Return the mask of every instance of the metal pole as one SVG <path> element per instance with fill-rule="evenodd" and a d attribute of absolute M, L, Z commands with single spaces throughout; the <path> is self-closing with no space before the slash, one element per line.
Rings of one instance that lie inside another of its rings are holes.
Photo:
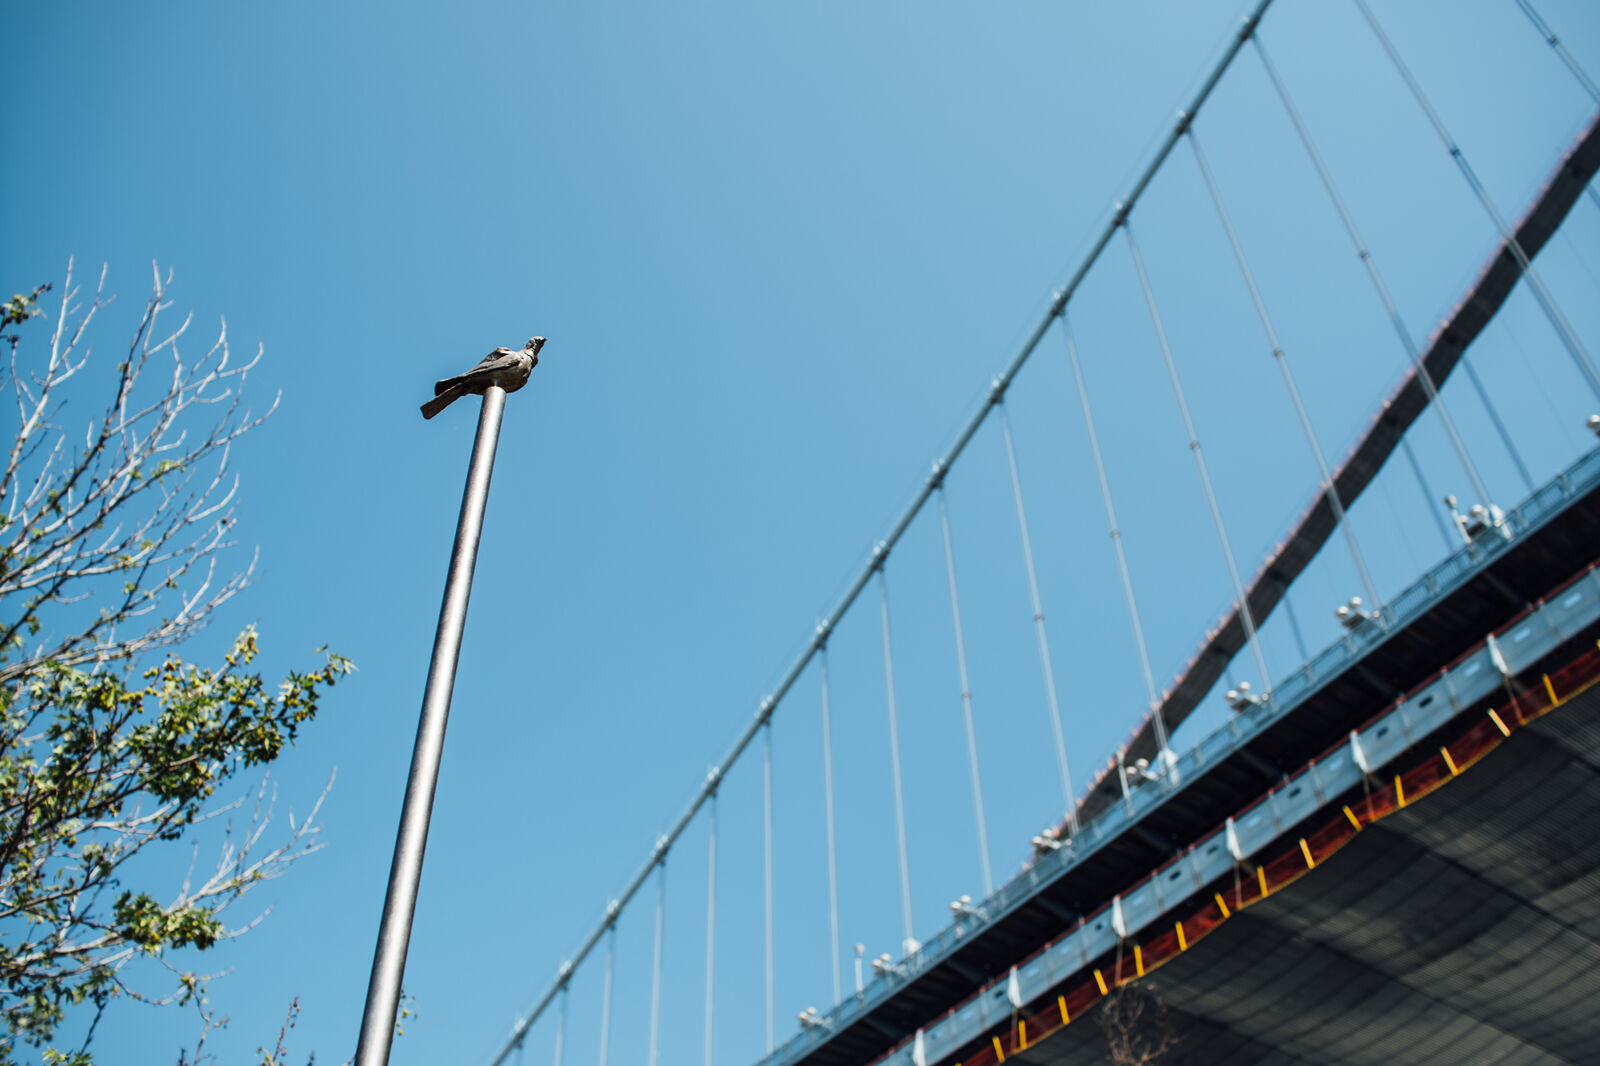
<path fill-rule="evenodd" d="M 385 1066 L 388 1062 L 448 716 L 506 394 L 500 386 L 489 385 L 484 393 L 434 644 L 356 1053 L 353 1066 Z"/>

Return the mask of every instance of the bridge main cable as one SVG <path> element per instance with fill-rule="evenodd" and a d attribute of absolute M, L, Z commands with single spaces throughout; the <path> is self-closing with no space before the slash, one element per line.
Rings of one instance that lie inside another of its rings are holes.
<path fill-rule="evenodd" d="M 1250 40 L 1273 0 L 1258 0 L 1175 124 L 1067 282 L 1054 296 L 1043 319 L 1032 332 L 935 469 L 947 470 L 965 449 L 1066 306 L 1180 140 L 1191 116 L 1197 115 L 1243 47 Z M 618 913 L 628 905 L 714 792 L 824 644 L 827 637 L 819 636 L 798 656 L 722 760 L 668 832 L 662 836 L 644 865 L 612 903 Z M 943 476 L 936 473 L 928 478 L 886 537 L 874 549 L 871 559 L 848 588 L 824 623 L 829 633 L 840 622 L 930 498 Z M 488 1066 L 501 1066 L 598 944 L 612 920 L 608 915 L 563 965 L 555 981 L 525 1017 L 519 1020 Z"/>

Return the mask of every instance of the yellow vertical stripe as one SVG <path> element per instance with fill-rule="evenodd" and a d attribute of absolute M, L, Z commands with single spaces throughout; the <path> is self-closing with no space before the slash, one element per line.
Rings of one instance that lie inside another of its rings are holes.
<path fill-rule="evenodd" d="M 1220 909 L 1224 919 L 1230 917 L 1230 912 L 1223 898 L 1220 894 L 1214 894 L 1214 898 Z"/>
<path fill-rule="evenodd" d="M 1058 1005 L 1063 1025 L 1070 1024 L 1070 1017 L 1067 1005 L 1064 996 L 1058 996 Z"/>
<path fill-rule="evenodd" d="M 1108 987 L 1101 971 L 1097 968 L 1094 972 L 1095 979 L 1102 995 L 1108 994 Z"/>
<path fill-rule="evenodd" d="M 993 1047 L 997 1057 L 997 1062 L 1004 1062 L 1005 1058 L 1004 1052 L 999 1037 L 992 1037 Z"/>
<path fill-rule="evenodd" d="M 1552 706 L 1558 706 L 1560 701 L 1556 694 L 1548 674 L 1543 675 L 1543 683 L 1551 701 Z"/>
<path fill-rule="evenodd" d="M 1025 1021 L 1018 1024 L 1018 1051 L 1025 1050 L 1027 1046 L 1026 1025 Z"/>
<path fill-rule="evenodd" d="M 1510 731 L 1501 718 L 1493 708 L 1488 711 L 1488 715 L 1504 736 L 1509 737 Z"/>
<path fill-rule="evenodd" d="M 1453 777 L 1460 772 L 1446 747 L 1441 747 L 1440 751 Z"/>
<path fill-rule="evenodd" d="M 1142 950 L 1140 946 L 1136 944 L 1134 948 L 1137 975 L 1141 977 L 1144 975 L 1144 967 L 1142 959 Z"/>
<path fill-rule="evenodd" d="M 1394 778 L 1394 787 L 1398 806 L 1402 808 L 1406 805 L 1401 777 L 1397 774 Z"/>
<path fill-rule="evenodd" d="M 1346 805 L 1343 810 L 1348 819 L 1357 830 L 1361 830 L 1362 826 L 1359 820 L 1350 807 Z"/>
<path fill-rule="evenodd" d="M 1305 838 L 1301 838 L 1299 844 L 1308 869 L 1314 868 L 1314 859 Z"/>
<path fill-rule="evenodd" d="M 1182 922 L 1180 921 L 1175 923 L 1175 927 L 1180 950 L 1187 951 L 1187 944 Z"/>
<path fill-rule="evenodd" d="M 1268 896 L 1269 892 L 1265 875 L 1264 866 L 1258 866 L 1258 879 L 1261 895 L 1262 899 Z"/>

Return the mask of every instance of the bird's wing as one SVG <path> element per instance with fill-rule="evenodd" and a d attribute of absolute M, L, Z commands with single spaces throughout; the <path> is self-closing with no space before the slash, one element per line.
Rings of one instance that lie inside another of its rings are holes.
<path fill-rule="evenodd" d="M 487 371 L 492 373 L 507 365 L 509 360 L 514 360 L 520 353 L 501 347 L 492 351 L 470 370 L 464 374 L 438 381 L 435 385 L 436 396 L 452 386 L 460 384 L 470 384 L 479 379 Z"/>

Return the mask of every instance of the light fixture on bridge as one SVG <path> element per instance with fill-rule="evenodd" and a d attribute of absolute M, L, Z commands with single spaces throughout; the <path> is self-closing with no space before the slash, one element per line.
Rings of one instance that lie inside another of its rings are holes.
<path fill-rule="evenodd" d="M 1045 829 L 1030 840 L 1037 856 L 1042 856 L 1050 852 L 1057 851 L 1071 843 L 1071 837 L 1065 833 L 1063 827 L 1053 826 Z"/>
<path fill-rule="evenodd" d="M 820 1029 L 831 1031 L 833 1027 L 831 1020 L 820 1015 L 816 1007 L 811 1006 L 798 1013 L 797 1017 L 802 1028 L 807 1030 L 814 1029 Z"/>
<path fill-rule="evenodd" d="M 1592 414 L 1586 421 L 1586 427 L 1600 437 L 1600 414 Z"/>
<path fill-rule="evenodd" d="M 1492 530 L 1501 531 L 1504 536 L 1504 512 L 1496 505 L 1475 504 L 1464 514 L 1459 511 L 1456 496 L 1450 495 L 1443 499 L 1450 512 L 1452 520 L 1466 544 L 1470 546 L 1483 535 Z"/>
<path fill-rule="evenodd" d="M 964 894 L 949 904 L 950 910 L 957 919 L 966 918 L 986 919 L 987 915 L 981 908 L 974 907 L 970 895 Z"/>
<path fill-rule="evenodd" d="M 855 946 L 855 986 L 856 993 L 859 999 L 864 992 L 863 961 L 865 947 L 863 943 L 858 942 Z"/>
<path fill-rule="evenodd" d="M 1252 691 L 1249 681 L 1243 681 L 1235 688 L 1229 689 L 1225 694 L 1225 700 L 1234 712 L 1244 712 L 1258 706 L 1264 702 L 1265 697 Z"/>
<path fill-rule="evenodd" d="M 1154 782 L 1160 780 L 1160 773 L 1151 767 L 1150 759 L 1140 758 L 1124 766 L 1124 772 L 1130 785 L 1140 785 L 1147 782 Z"/>
<path fill-rule="evenodd" d="M 1363 625 L 1377 621 L 1377 611 L 1368 611 L 1364 609 L 1362 598 L 1354 595 L 1348 603 L 1337 608 L 1334 613 L 1341 625 L 1346 629 L 1352 632 L 1358 631 Z"/>
<path fill-rule="evenodd" d="M 903 965 L 895 963 L 889 953 L 883 953 L 872 961 L 872 967 L 877 974 L 887 975 L 904 976 L 906 971 Z"/>

